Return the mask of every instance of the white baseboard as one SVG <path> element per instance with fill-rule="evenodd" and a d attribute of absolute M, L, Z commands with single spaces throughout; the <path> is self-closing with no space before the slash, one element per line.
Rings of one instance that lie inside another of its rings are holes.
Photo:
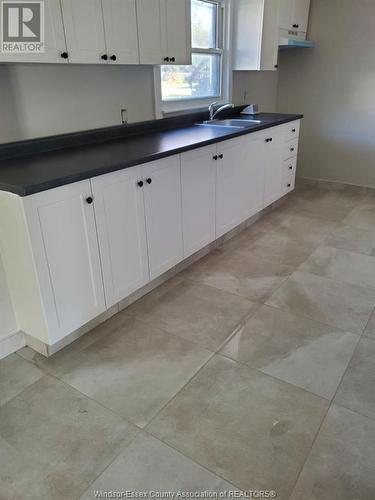
<path fill-rule="evenodd" d="M 0 359 L 1 359 L 13 353 L 22 348 L 26 346 L 25 336 L 23 332 L 19 331 L 13 333 L 2 339 L 0 339 Z"/>

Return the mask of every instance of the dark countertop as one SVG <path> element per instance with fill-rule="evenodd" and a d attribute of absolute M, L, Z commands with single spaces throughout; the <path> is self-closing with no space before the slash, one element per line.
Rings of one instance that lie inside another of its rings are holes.
<path fill-rule="evenodd" d="M 245 129 L 210 127 L 194 125 L 199 120 L 196 113 L 185 118 L 185 124 L 179 119 L 158 120 L 121 128 L 117 127 L 109 128 L 111 135 L 104 128 L 100 131 L 85 132 L 85 139 L 80 138 L 80 133 L 57 136 L 52 139 L 42 139 L 11 144 L 0 148 L 0 190 L 14 193 L 20 196 L 25 196 L 64 185 L 176 154 L 193 149 L 289 122 L 304 117 L 296 114 L 274 114 L 264 113 L 254 117 L 262 122 Z M 224 115 L 219 117 L 239 117 L 237 107 L 234 113 Z M 19 151 L 24 148 L 29 154 L 19 156 Z M 8 157 L 1 158 L 2 150 L 7 152 Z M 174 128 L 168 130 L 168 124 Z M 64 146 L 60 145 L 64 137 Z M 18 152 L 12 154 L 13 150 Z"/>

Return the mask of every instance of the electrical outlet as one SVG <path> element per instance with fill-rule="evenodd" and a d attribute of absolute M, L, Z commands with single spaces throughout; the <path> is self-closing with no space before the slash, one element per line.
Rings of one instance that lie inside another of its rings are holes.
<path fill-rule="evenodd" d="M 127 124 L 128 122 L 128 115 L 127 108 L 121 108 L 121 123 L 123 124 Z"/>

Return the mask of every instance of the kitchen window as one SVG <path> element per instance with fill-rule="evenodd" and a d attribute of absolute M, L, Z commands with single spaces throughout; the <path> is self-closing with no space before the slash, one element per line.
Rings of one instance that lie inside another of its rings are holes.
<path fill-rule="evenodd" d="M 165 65 L 160 67 L 160 93 L 162 112 L 170 112 L 195 107 L 203 107 L 214 101 L 220 101 L 227 97 L 227 84 L 224 77 L 225 60 L 224 53 L 224 3 L 220 0 L 191 0 L 192 38 L 192 65 Z"/>

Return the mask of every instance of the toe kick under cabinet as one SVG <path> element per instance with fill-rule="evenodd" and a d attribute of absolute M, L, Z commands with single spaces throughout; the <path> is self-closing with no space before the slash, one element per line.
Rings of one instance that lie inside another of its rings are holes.
<path fill-rule="evenodd" d="M 147 163 L 24 197 L 0 191 L 0 233 L 8 235 L 1 242 L 0 250 L 19 327 L 23 332 L 47 345 L 55 344 L 153 280 L 281 197 L 294 188 L 299 130 L 299 120 Z"/>

